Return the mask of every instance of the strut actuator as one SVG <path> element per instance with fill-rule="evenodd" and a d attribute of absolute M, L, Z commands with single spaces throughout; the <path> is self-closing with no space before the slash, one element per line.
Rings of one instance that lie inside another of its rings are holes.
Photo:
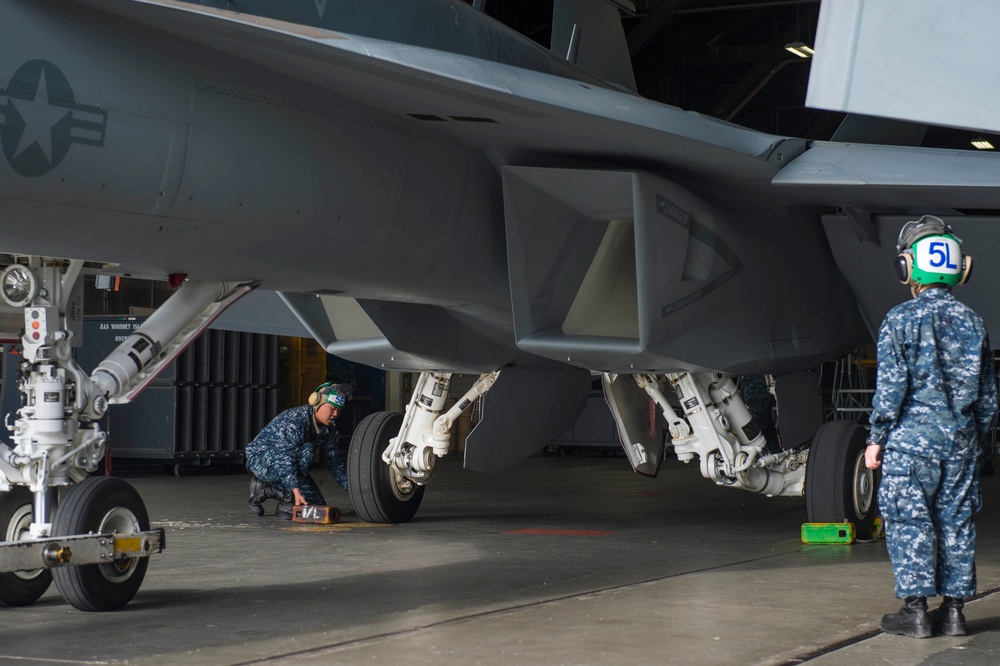
<path fill-rule="evenodd" d="M 64 597 L 79 608 L 107 611 L 125 604 L 137 590 L 146 566 L 136 563 L 163 547 L 162 532 L 148 529 L 148 518 L 138 494 L 119 479 L 86 479 L 104 457 L 107 435 L 97 423 L 112 403 L 128 403 L 230 303 L 254 287 L 252 283 L 184 282 L 179 289 L 89 374 L 75 360 L 72 347 L 79 342 L 78 323 L 82 321 L 81 281 L 83 262 L 30 258 L 7 267 L 0 276 L 0 293 L 8 304 L 23 309 L 22 361 L 17 376 L 22 405 L 13 424 L 6 420 L 14 446 L 0 445 L 0 502 L 12 509 L 11 525 L 0 525 L 0 530 L 14 539 L 0 544 L 4 569 L 22 572 L 6 581 L 0 593 L 0 602 L 16 605 L 32 602 L 48 586 L 47 579 L 24 567 L 32 564 L 40 570 L 115 560 L 113 564 L 101 564 L 103 576 L 76 577 L 71 572 L 54 577 Z M 65 538 L 89 532 L 103 537 L 69 546 Z M 105 494 L 121 498 L 122 505 L 106 510 Z M 70 486 L 58 508 L 56 488 Z M 30 490 L 30 513 L 26 494 L 20 487 Z M 122 541 L 126 534 L 140 541 Z M 130 548 L 132 543 L 145 544 L 140 548 Z"/>

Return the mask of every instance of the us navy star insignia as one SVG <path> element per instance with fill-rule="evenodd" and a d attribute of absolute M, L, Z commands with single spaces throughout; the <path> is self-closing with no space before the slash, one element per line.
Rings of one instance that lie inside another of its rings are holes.
<path fill-rule="evenodd" d="M 74 143 L 103 148 L 106 133 L 107 111 L 96 107 L 78 104 L 68 80 L 62 71 L 51 62 L 39 59 L 26 62 L 15 72 L 6 88 L 0 90 L 0 139 L 5 157 L 15 172 L 26 177 L 37 177 L 50 172 L 63 161 Z"/>

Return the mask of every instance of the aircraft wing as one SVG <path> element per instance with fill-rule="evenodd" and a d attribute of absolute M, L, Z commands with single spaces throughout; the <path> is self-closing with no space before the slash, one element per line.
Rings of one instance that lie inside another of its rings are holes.
<path fill-rule="evenodd" d="M 887 207 L 946 206 L 961 208 L 994 209 L 1000 205 L 1000 162 L 996 153 L 874 145 L 818 142 L 774 177 L 773 184 L 795 191 L 792 195 L 811 205 Z"/>
<path fill-rule="evenodd" d="M 476 58 L 169 0 L 77 0 L 82 3 L 182 37 L 361 102 L 433 127 L 475 146 L 518 147 L 538 153 L 578 157 L 590 156 L 606 165 L 618 161 L 631 167 L 648 162 L 656 171 L 732 183 L 749 180 L 768 182 L 781 166 L 803 150 L 804 143 L 746 129 L 705 116 L 656 103 L 606 86 L 579 69 L 577 81 Z M 560 67 L 575 70 L 567 62 Z"/>

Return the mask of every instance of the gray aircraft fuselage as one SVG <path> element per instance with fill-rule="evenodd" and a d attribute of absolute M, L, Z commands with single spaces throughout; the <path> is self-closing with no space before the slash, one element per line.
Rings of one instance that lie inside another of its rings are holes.
<path fill-rule="evenodd" d="M 649 102 L 603 83 L 460 2 L 169 2 L 2 0 L 0 30 L 0 218 L 0 252 L 84 259 L 109 271 L 158 278 L 180 273 L 198 280 L 256 280 L 264 288 L 296 295 L 303 310 L 335 312 L 314 303 L 352 303 L 378 332 L 342 336 L 331 314 L 326 348 L 344 357 L 390 368 L 480 372 L 507 365 L 546 366 L 565 364 L 606 371 L 709 369 L 735 373 L 793 371 L 833 357 L 868 338 L 854 297 L 837 267 L 818 214 L 829 206 L 761 189 L 780 169 L 771 154 L 781 141 Z M 411 46 L 415 74 L 353 50 L 343 60 L 299 39 L 352 40 L 352 35 Z M 555 104 L 522 104 L 507 80 L 588 97 L 603 119 L 588 130 L 579 104 L 564 124 Z M 432 60 L 457 81 L 461 71 L 501 81 L 478 97 L 429 78 L 424 89 L 403 76 L 419 77 Z M 300 25 L 281 50 L 223 10 L 227 8 Z M 464 112 L 445 115 L 431 101 L 435 95 L 452 99 Z M 181 11 L 205 4 L 205 28 Z"/>

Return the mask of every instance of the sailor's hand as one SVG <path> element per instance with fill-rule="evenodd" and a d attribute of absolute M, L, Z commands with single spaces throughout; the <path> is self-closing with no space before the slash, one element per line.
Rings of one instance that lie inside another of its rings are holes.
<path fill-rule="evenodd" d="M 882 465 L 882 449 L 878 444 L 870 443 L 869 444 L 865 451 L 865 463 L 867 468 L 872 470 L 877 469 Z"/>
<path fill-rule="evenodd" d="M 294 504 L 297 505 L 304 505 L 308 503 L 306 501 L 299 488 L 295 488 L 292 492 L 293 492 Z"/>

